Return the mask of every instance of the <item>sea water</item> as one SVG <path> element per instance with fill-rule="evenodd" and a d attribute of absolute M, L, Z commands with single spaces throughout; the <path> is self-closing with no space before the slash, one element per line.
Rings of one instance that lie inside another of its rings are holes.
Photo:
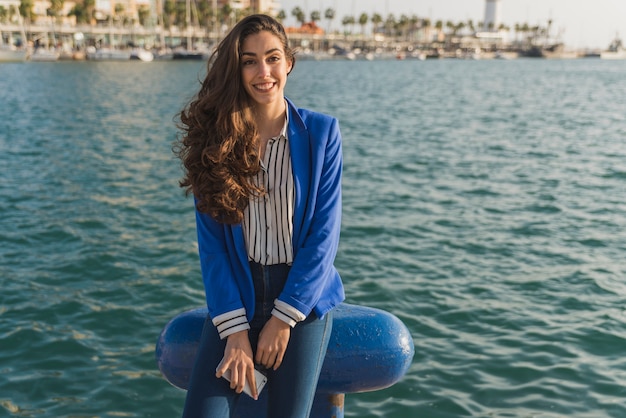
<path fill-rule="evenodd" d="M 626 417 L 626 60 L 517 60 L 347 61 L 298 61 L 288 83 L 287 94 L 300 106 L 331 114 L 339 118 L 344 142 L 343 215 L 341 243 L 336 263 L 345 283 L 348 302 L 385 309 L 399 317 L 410 328 L 416 354 L 406 376 L 394 386 L 376 392 L 346 395 L 345 417 Z M 179 417 L 185 393 L 169 385 L 160 375 L 154 360 L 154 343 L 165 322 L 182 311 L 203 305 L 204 295 L 199 271 L 192 202 L 178 186 L 181 170 L 170 149 L 177 134 L 174 116 L 198 89 L 205 63 L 154 62 L 150 63 L 59 62 L 0 65 L 0 416 L 45 417 Z"/>

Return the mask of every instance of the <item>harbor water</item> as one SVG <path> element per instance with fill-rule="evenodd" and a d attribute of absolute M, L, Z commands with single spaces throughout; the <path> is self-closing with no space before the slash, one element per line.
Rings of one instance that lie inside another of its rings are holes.
<path fill-rule="evenodd" d="M 410 328 L 416 353 L 407 375 L 396 385 L 377 392 L 346 395 L 345 417 L 364 418 L 447 417 L 626 417 L 626 60 L 512 60 L 300 61 L 289 79 L 287 93 L 298 105 L 338 116 L 344 140 L 344 159 L 342 239 L 336 263 L 346 285 L 347 302 L 384 309 L 398 316 Z M 60 62 L 0 64 L 0 417 L 178 417 L 183 407 L 184 392 L 169 385 L 159 374 L 154 359 L 154 342 L 165 323 L 177 314 L 205 303 L 197 253 L 192 202 L 177 185 L 181 170 L 170 149 L 177 133 L 174 116 L 198 88 L 205 62 Z"/>

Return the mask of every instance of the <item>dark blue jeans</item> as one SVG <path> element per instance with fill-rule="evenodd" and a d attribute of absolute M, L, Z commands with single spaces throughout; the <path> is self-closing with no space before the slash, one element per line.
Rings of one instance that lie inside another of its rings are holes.
<path fill-rule="evenodd" d="M 263 391 L 268 396 L 266 417 L 271 418 L 305 418 L 309 416 L 332 328 L 332 311 L 320 321 L 313 312 L 306 320 L 299 323 L 293 328 L 283 362 L 277 371 L 267 370 L 268 381 Z M 236 394 L 225 379 L 215 377 L 216 367 L 223 357 L 226 340 L 221 340 L 211 320 L 206 318 L 186 400 L 183 418 L 227 418 L 235 416 L 236 407 L 241 395 Z M 250 262 L 255 289 L 256 307 L 249 334 L 253 351 L 255 351 L 260 331 L 271 315 L 275 300 L 280 294 L 284 286 L 290 267 L 286 265 L 264 266 Z"/>

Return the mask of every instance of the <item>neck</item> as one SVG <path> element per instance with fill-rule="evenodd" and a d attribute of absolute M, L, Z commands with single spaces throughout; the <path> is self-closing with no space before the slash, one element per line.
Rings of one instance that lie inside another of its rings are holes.
<path fill-rule="evenodd" d="M 284 125 L 286 106 L 284 100 L 273 106 L 269 106 L 257 107 L 255 114 L 257 127 L 261 138 L 270 138 L 278 135 Z"/>

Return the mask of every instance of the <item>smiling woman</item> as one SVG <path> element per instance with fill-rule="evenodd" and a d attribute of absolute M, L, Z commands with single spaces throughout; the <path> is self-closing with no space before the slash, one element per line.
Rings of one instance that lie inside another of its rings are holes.
<path fill-rule="evenodd" d="M 246 38 L 242 48 L 242 77 L 245 91 L 255 103 L 255 107 L 259 132 L 261 154 L 263 155 L 269 138 L 277 136 L 283 128 L 286 105 L 284 99 L 284 89 L 288 75 L 293 67 L 294 58 L 287 59 L 279 38 L 268 32 L 264 31 Z"/>
<path fill-rule="evenodd" d="M 341 137 L 336 118 L 299 108 L 284 97 L 284 88 L 295 61 L 283 28 L 275 19 L 264 15 L 253 15 L 240 21 L 220 44 L 209 63 L 207 75 L 197 96 L 180 114 L 182 137 L 176 149 L 186 171 L 180 185 L 195 196 L 199 253 L 208 311 L 187 395 L 184 417 L 230 417 L 245 387 L 253 399 L 259 398 L 256 382 L 259 370 L 267 380 L 267 416 L 292 418 L 309 416 L 332 328 L 332 310 L 345 299 L 342 281 L 334 265 L 341 225 L 341 184 L 342 164 Z"/>

